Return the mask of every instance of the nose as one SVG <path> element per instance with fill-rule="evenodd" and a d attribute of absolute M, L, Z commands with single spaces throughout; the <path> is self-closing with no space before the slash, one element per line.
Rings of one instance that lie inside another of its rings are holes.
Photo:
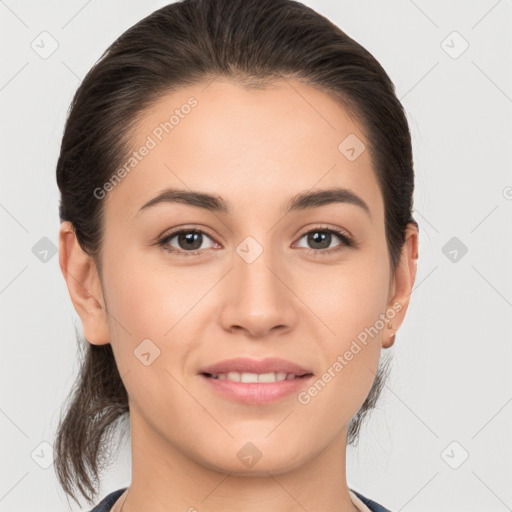
<path fill-rule="evenodd" d="M 233 267 L 223 282 L 224 289 L 220 320 L 224 329 L 230 332 L 237 330 L 245 332 L 248 337 L 255 338 L 269 337 L 274 331 L 283 333 L 294 328 L 298 318 L 297 308 L 300 303 L 294 290 L 293 278 L 287 270 L 285 262 L 278 262 L 272 255 L 270 250 L 264 250 L 254 261 L 249 262 L 235 253 Z"/>

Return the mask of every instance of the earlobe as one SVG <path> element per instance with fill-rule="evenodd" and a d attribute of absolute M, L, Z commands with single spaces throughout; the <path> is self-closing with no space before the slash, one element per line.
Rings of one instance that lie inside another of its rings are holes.
<path fill-rule="evenodd" d="M 415 224 L 411 223 L 407 225 L 405 241 L 402 248 L 400 260 L 398 264 L 393 278 L 391 298 L 388 303 L 388 307 L 394 310 L 396 314 L 388 323 L 383 336 L 382 344 L 383 348 L 389 348 L 394 344 L 396 334 L 404 319 L 409 303 L 416 275 L 418 254 L 418 228 Z"/>
<path fill-rule="evenodd" d="M 101 284 L 94 259 L 83 251 L 76 237 L 73 225 L 67 221 L 63 221 L 59 230 L 59 264 L 75 309 L 81 319 L 85 338 L 89 343 L 100 345 L 110 342 L 105 304 Z"/>

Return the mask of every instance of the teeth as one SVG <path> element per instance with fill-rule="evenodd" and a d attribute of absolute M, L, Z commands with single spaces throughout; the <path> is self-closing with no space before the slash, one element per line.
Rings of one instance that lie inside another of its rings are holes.
<path fill-rule="evenodd" d="M 228 372 L 228 373 L 212 375 L 212 377 L 221 380 L 228 380 L 236 382 L 251 383 L 270 383 L 278 381 L 290 380 L 296 378 L 294 374 L 288 374 L 285 372 L 273 372 L 262 374 L 243 372 Z"/>

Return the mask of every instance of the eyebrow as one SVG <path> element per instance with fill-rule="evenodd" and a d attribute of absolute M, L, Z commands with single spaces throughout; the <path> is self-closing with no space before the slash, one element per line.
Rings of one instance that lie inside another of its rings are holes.
<path fill-rule="evenodd" d="M 314 208 L 335 203 L 343 203 L 355 205 L 361 208 L 371 217 L 370 209 L 365 201 L 349 189 L 336 187 L 326 189 L 302 192 L 292 197 L 289 201 L 287 206 L 286 213 Z M 202 192 L 182 190 L 182 189 L 167 188 L 143 205 L 136 214 L 155 205 L 163 203 L 178 203 L 200 208 L 213 212 L 229 215 L 231 212 L 230 204 L 220 196 Z"/>

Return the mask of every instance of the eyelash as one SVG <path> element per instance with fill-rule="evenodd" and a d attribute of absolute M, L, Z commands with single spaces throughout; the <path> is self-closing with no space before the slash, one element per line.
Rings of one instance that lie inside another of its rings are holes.
<path fill-rule="evenodd" d="M 323 227 L 320 226 L 304 233 L 299 237 L 299 241 L 306 235 L 317 232 L 334 234 L 338 236 L 343 243 L 330 249 L 303 249 L 310 254 L 316 257 L 320 255 L 329 255 L 340 251 L 346 248 L 357 247 L 355 241 L 350 237 L 344 233 L 335 229 Z M 167 245 L 170 240 L 181 233 L 193 233 L 206 235 L 213 240 L 213 237 L 203 230 L 192 228 L 182 228 L 164 235 L 157 241 L 157 245 L 160 246 L 169 253 L 185 257 L 200 255 L 202 250 L 187 251 L 171 248 Z"/>

